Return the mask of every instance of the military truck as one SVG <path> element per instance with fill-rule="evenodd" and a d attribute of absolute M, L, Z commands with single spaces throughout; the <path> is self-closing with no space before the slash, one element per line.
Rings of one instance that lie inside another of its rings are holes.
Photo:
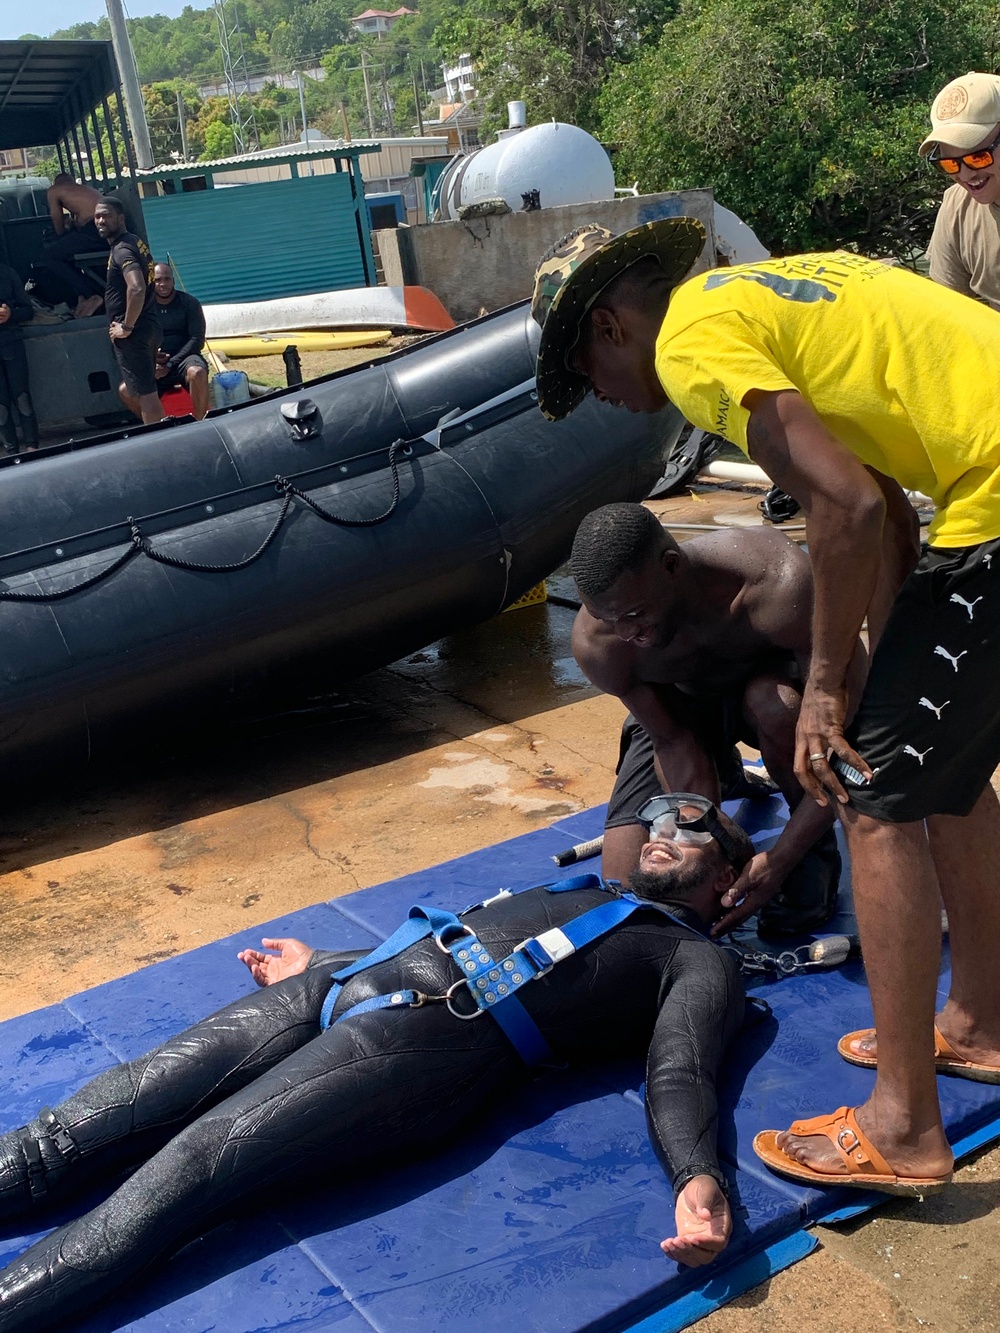
<path fill-rule="evenodd" d="M 0 41 L 0 172 L 0 260 L 13 267 L 27 284 L 40 270 L 47 242 L 55 238 L 46 195 L 51 179 L 21 166 L 29 149 L 54 150 L 61 171 L 123 202 L 130 231 L 146 237 L 136 177 L 136 163 L 128 132 L 117 68 L 110 41 Z M 54 322 L 35 321 L 22 326 L 34 404 L 44 444 L 73 432 L 84 423 L 107 427 L 129 419 L 116 395 L 119 377 L 104 315 Z M 97 291 L 107 264 L 107 251 L 96 249 L 75 262 L 92 276 Z"/>

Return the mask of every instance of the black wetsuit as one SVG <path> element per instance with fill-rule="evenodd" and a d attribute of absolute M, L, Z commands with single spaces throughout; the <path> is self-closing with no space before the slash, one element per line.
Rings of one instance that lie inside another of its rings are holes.
<path fill-rule="evenodd" d="M 35 1193 L 63 1202 L 72 1190 L 137 1162 L 142 1164 L 104 1203 L 36 1244 L 0 1275 L 0 1330 L 37 1333 L 109 1297 L 141 1270 L 241 1201 L 258 1197 L 277 1179 L 314 1183 L 321 1169 L 335 1181 L 440 1143 L 531 1074 L 490 1015 L 460 1022 L 443 1004 L 370 1011 L 318 1030 L 331 972 L 346 956 L 318 955 L 306 972 L 242 998 L 147 1055 L 102 1074 L 49 1115 L 0 1140 L 0 1224 L 31 1209 L 28 1158 L 36 1158 Z M 647 1051 L 646 1104 L 651 1140 L 675 1191 L 699 1173 L 721 1180 L 716 1150 L 716 1071 L 726 1045 L 742 1021 L 744 1000 L 737 965 L 729 953 L 659 911 L 639 910 L 612 933 L 573 954 L 518 992 L 559 1061 L 591 1061 Z M 608 893 L 591 887 L 561 894 L 535 889 L 490 903 L 466 918 L 495 958 L 502 959 L 523 941 L 607 901 Z M 406 987 L 439 996 L 459 977 L 458 965 L 429 938 L 348 980 L 336 1003 L 334 1018 L 364 999 Z"/>

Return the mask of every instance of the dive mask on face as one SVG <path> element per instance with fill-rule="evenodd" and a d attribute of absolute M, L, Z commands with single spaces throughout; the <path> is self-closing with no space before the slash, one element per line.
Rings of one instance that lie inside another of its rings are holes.
<path fill-rule="evenodd" d="M 715 806 L 708 798 L 692 793 L 675 792 L 650 798 L 637 812 L 636 819 L 649 829 L 651 838 L 669 840 L 681 845 L 706 845 L 715 840 L 726 859 L 738 870 L 742 870 L 748 859 L 741 848 L 723 826 Z"/>

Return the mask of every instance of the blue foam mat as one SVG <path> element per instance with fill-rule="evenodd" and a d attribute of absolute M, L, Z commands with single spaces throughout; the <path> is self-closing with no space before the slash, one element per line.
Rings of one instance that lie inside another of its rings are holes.
<path fill-rule="evenodd" d="M 720 1153 L 732 1192 L 734 1231 L 729 1249 L 710 1269 L 686 1270 L 663 1258 L 657 1241 L 672 1232 L 673 1198 L 647 1140 L 639 1062 L 623 1061 L 542 1077 L 516 1098 L 501 1104 L 445 1152 L 338 1191 L 265 1206 L 216 1229 L 166 1263 L 154 1280 L 76 1326 L 79 1332 L 226 1333 L 289 1329 L 346 1333 L 463 1333 L 474 1324 L 485 1333 L 673 1333 L 807 1254 L 815 1243 L 805 1226 L 862 1212 L 885 1196 L 801 1189 L 770 1174 L 751 1152 L 755 1132 L 865 1099 L 874 1076 L 840 1061 L 834 1048 L 842 1032 L 871 1023 L 871 1010 L 860 964 L 750 988 L 766 996 L 774 1016 L 743 1033 L 730 1052 L 721 1087 Z M 416 901 L 458 909 L 504 887 L 516 889 L 579 872 L 554 868 L 553 853 L 601 832 L 603 807 L 441 866 L 291 914 L 257 929 L 170 959 L 0 1026 L 0 1056 L 6 1076 L 0 1130 L 17 1126 L 117 1060 L 132 1058 L 253 986 L 235 951 L 265 936 L 295 935 L 331 947 L 365 947 L 388 935 Z M 949 1137 L 959 1151 L 969 1152 L 1000 1136 L 1000 1088 L 941 1078 L 939 1084 Z M 738 815 L 760 847 L 775 839 L 785 818 L 781 801 L 742 805 Z M 0 1265 L 7 1263 L 37 1237 L 0 1234 Z M 842 888 L 842 912 L 830 931 L 852 925 L 849 888 Z"/>

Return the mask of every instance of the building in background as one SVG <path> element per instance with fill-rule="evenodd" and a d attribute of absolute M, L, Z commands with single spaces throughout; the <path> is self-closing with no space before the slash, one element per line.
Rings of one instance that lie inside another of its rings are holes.
<path fill-rule="evenodd" d="M 424 117 L 423 126 L 425 133 L 446 137 L 449 154 L 473 152 L 481 146 L 479 135 L 482 117 L 472 102 L 449 102 L 437 104 L 437 118 Z"/>
<path fill-rule="evenodd" d="M 26 153 L 24 149 L 13 148 L 0 151 L 0 172 L 22 172 L 26 170 L 27 164 Z"/>
<path fill-rule="evenodd" d="M 375 9 L 368 9 L 349 20 L 353 28 L 357 31 L 381 36 L 389 32 L 399 19 L 419 12 L 405 7 L 401 7 L 394 11 L 386 11 Z"/>
<path fill-rule="evenodd" d="M 446 134 L 421 137 L 380 137 L 377 145 L 359 156 L 358 163 L 364 196 L 399 193 L 402 197 L 407 223 L 413 224 L 427 220 L 420 187 L 410 171 L 414 159 L 440 158 L 443 167 L 455 150 Z M 214 168 L 215 185 L 224 187 L 289 179 L 292 174 L 292 164 L 297 158 L 302 164 L 298 169 L 298 175 L 321 175 L 338 172 L 338 154 L 345 146 L 342 140 L 320 138 L 310 139 L 309 145 L 287 145 L 263 150 L 251 159 L 231 158 L 224 169 Z M 185 189 L 194 188 L 201 164 L 191 164 L 184 170 L 193 177 Z"/>
<path fill-rule="evenodd" d="M 459 56 L 457 63 L 453 65 L 441 65 L 445 83 L 445 92 L 446 100 L 451 103 L 467 102 L 475 98 L 475 74 L 473 62 L 470 54 L 466 53 Z"/>
<path fill-rule="evenodd" d="M 269 86 L 286 89 L 296 89 L 298 86 L 296 73 L 268 72 L 270 73 L 249 76 L 246 82 L 246 89 L 251 93 L 259 93 Z M 198 95 L 203 99 L 209 97 L 226 96 L 228 84 L 224 80 L 198 85 Z M 323 81 L 327 76 L 324 68 L 317 66 L 304 69 L 301 72 L 304 77 L 317 81 Z"/>

